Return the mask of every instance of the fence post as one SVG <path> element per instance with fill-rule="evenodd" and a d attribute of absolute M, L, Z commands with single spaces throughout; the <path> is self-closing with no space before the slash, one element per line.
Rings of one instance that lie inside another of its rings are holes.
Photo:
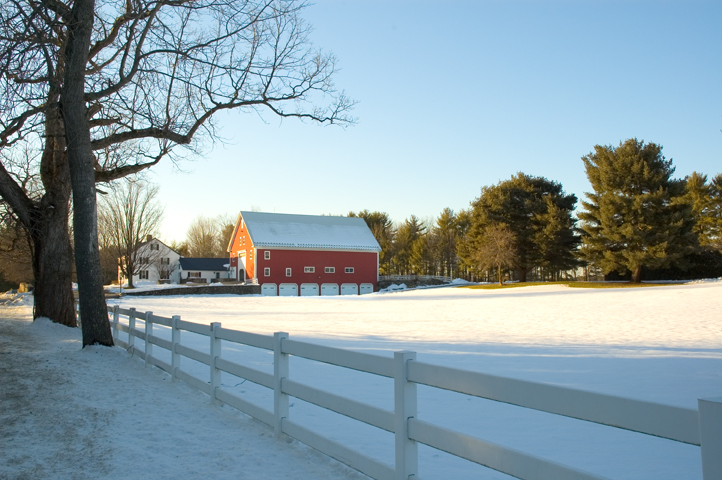
<path fill-rule="evenodd" d="M 281 348 L 283 339 L 287 339 L 290 335 L 286 332 L 276 332 L 274 335 L 274 415 L 275 419 L 274 432 L 275 438 L 280 439 L 282 435 L 282 420 L 289 417 L 289 400 L 288 395 L 282 392 L 282 382 L 283 378 L 287 378 L 289 374 L 289 361 L 288 354 L 284 354 Z"/>
<path fill-rule="evenodd" d="M 151 320 L 152 316 L 152 312 L 149 311 L 145 313 L 145 367 L 149 368 L 151 365 L 149 361 L 152 354 L 152 344 L 149 337 L 152 335 L 152 327 L 153 325 Z"/>
<path fill-rule="evenodd" d="M 407 381 L 407 363 L 416 359 L 416 353 L 408 351 L 394 352 L 394 407 L 395 452 L 396 480 L 407 480 L 412 476 L 417 476 L 418 466 L 418 443 L 408 438 L 408 419 L 417 417 L 417 384 Z"/>
<path fill-rule="evenodd" d="M 704 480 L 713 480 L 722 478 L 722 397 L 717 397 L 713 398 L 698 399 L 698 409 L 699 417 L 700 437 L 703 477 Z"/>
<path fill-rule="evenodd" d="M 129 338 L 128 343 L 129 345 L 128 349 L 131 354 L 135 352 L 134 342 L 135 337 L 134 335 L 134 331 L 136 324 L 136 308 L 129 308 Z"/>
<path fill-rule="evenodd" d="M 180 316 L 172 316 L 171 336 L 172 346 L 171 354 L 172 364 L 172 382 L 178 382 L 177 372 L 180 368 L 180 355 L 176 351 L 176 346 L 180 343 L 180 339 L 181 331 L 178 326 L 178 322 L 180 321 Z"/>
<path fill-rule="evenodd" d="M 221 328 L 221 323 L 211 323 L 210 340 L 210 400 L 211 404 L 219 405 L 221 402 L 216 397 L 216 389 L 220 388 L 221 384 L 221 371 L 216 366 L 216 361 L 221 355 L 221 340 L 217 336 L 217 330 Z"/>
<path fill-rule="evenodd" d="M 120 306 L 117 305 L 113 306 L 113 327 L 112 332 L 113 338 L 117 339 L 118 338 L 118 334 L 119 312 L 119 307 Z"/>

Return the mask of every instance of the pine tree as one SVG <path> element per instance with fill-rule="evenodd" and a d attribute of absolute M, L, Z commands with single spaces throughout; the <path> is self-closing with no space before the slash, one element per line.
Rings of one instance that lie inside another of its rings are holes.
<path fill-rule="evenodd" d="M 393 241 L 395 233 L 392 222 L 387 213 L 375 211 L 371 212 L 367 209 L 357 213 L 351 212 L 347 215 L 350 217 L 356 217 L 363 218 L 382 250 L 379 254 L 379 274 L 389 274 L 392 268 L 391 261 L 393 257 Z"/>
<path fill-rule="evenodd" d="M 420 275 L 433 275 L 437 272 L 439 265 L 437 258 L 434 254 L 438 249 L 438 237 L 432 232 L 427 232 L 419 236 L 413 243 L 411 247 L 410 262 L 411 270 Z"/>
<path fill-rule="evenodd" d="M 498 224 L 505 224 L 515 236 L 517 257 L 515 262 L 519 281 L 526 281 L 527 274 L 533 267 L 542 266 L 552 270 L 564 270 L 576 266 L 575 253 L 579 240 L 574 230 L 575 222 L 572 215 L 577 198 L 572 194 L 565 194 L 560 183 L 541 177 L 532 177 L 521 172 L 509 179 L 490 187 L 484 187 L 479 198 L 472 202 L 472 219 L 468 234 L 459 250 L 460 256 L 465 257 L 464 264 L 477 265 L 474 255 L 485 228 Z"/>
<path fill-rule="evenodd" d="M 685 193 L 681 200 L 691 205 L 695 221 L 693 229 L 702 247 L 718 250 L 722 249 L 722 174 L 718 174 L 710 183 L 706 175 L 694 172 L 686 178 Z"/>
<path fill-rule="evenodd" d="M 456 244 L 457 266 L 458 270 L 463 273 L 463 277 L 468 280 L 472 279 L 473 272 L 477 269 L 471 253 L 473 246 L 469 240 L 469 234 L 472 223 L 472 215 L 471 210 L 461 210 L 456 216 L 456 228 L 457 240 Z"/>
<path fill-rule="evenodd" d="M 440 214 L 431 232 L 434 239 L 431 243 L 433 257 L 440 268 L 442 275 L 452 275 L 457 263 L 457 257 L 456 253 L 457 247 L 458 232 L 457 219 L 454 211 L 449 208 L 445 208 Z"/>
<path fill-rule="evenodd" d="M 662 154 L 662 147 L 653 143 L 646 144 L 636 139 L 630 139 L 616 147 L 595 145 L 595 151 L 582 158 L 594 193 L 587 193 L 588 202 L 581 202 L 585 210 L 579 214 L 583 230 L 581 254 L 588 262 L 602 269 L 605 274 L 616 271 L 622 274 L 628 271 L 632 272 L 632 282 L 641 282 L 642 267 L 655 269 L 667 267 L 672 264 L 682 265 L 684 256 L 692 252 L 696 241 L 692 228 L 694 223 L 690 205 L 679 199 L 684 193 L 685 181 L 671 179 L 674 169 L 671 160 L 666 160 Z"/>
<path fill-rule="evenodd" d="M 396 228 L 396 233 L 394 237 L 394 255 L 391 262 L 397 274 L 404 275 L 411 273 L 412 268 L 411 259 L 414 243 L 425 233 L 426 228 L 417 216 L 411 215 L 412 216 Z"/>

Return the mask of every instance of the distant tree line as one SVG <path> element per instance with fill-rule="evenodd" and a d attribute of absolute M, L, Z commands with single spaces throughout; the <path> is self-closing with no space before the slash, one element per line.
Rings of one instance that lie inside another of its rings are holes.
<path fill-rule="evenodd" d="M 364 210 L 347 214 L 364 219 L 382 249 L 379 258 L 381 275 L 434 275 L 464 278 L 470 280 L 500 280 L 539 281 L 572 278 L 583 272 L 598 272 L 611 279 L 629 280 L 722 277 L 722 173 L 710 178 L 696 171 L 683 179 L 674 179 L 672 161 L 664 158 L 661 145 L 630 139 L 615 147 L 597 145 L 592 152 L 582 158 L 592 189 L 575 217 L 576 195 L 565 193 L 561 184 L 545 178 L 519 173 L 494 185 L 482 187 L 479 197 L 470 202 L 469 208 L 457 211 L 445 207 L 435 219 L 422 220 L 415 215 L 395 224 L 386 212 Z M 99 236 L 104 277 L 108 283 L 117 277 L 118 258 L 126 256 L 149 235 L 156 235 L 162 216 L 162 209 L 155 200 L 158 188 L 144 182 L 132 180 L 112 187 L 100 197 Z M 23 226 L 0 201 L 0 288 L 32 280 L 31 243 Z M 167 244 L 183 256 L 214 258 L 225 257 L 227 245 L 235 227 L 234 219 L 226 215 L 213 218 L 201 216 L 192 221 L 184 241 Z"/>
<path fill-rule="evenodd" d="M 401 275 L 414 274 L 450 276 L 477 280 L 508 275 L 522 281 L 558 278 L 561 273 L 575 268 L 582 263 L 574 256 L 581 237 L 576 233 L 573 212 L 577 197 L 563 193 L 561 184 L 542 178 L 519 173 L 510 179 L 482 189 L 480 197 L 471 202 L 470 208 L 457 213 L 447 207 L 433 222 L 421 222 L 415 215 L 395 226 L 384 212 L 350 212 L 349 216 L 364 218 L 381 246 L 380 273 L 387 275 Z"/>
<path fill-rule="evenodd" d="M 414 215 L 400 223 L 393 223 L 386 212 L 370 211 L 350 212 L 349 216 L 364 218 L 381 247 L 379 272 L 383 275 L 443 275 L 475 280 L 510 279 L 522 281 L 540 281 L 574 277 L 580 272 L 597 271 L 612 279 L 629 279 L 638 283 L 641 279 L 714 277 L 722 275 L 722 173 L 709 180 L 706 175 L 695 172 L 684 179 L 674 179 L 672 161 L 664 158 L 661 145 L 630 139 L 615 147 L 597 145 L 594 151 L 582 158 L 593 192 L 587 193 L 577 219 L 575 212 L 577 196 L 565 193 L 560 183 L 520 172 L 495 185 L 482 187 L 480 196 L 472 201 L 468 209 L 456 212 L 446 207 L 435 220 L 424 222 Z"/>

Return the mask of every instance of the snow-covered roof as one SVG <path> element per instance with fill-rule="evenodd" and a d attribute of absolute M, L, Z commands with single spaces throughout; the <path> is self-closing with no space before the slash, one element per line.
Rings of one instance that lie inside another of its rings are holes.
<path fill-rule="evenodd" d="M 245 223 L 250 237 L 255 247 L 286 247 L 290 248 L 335 249 L 371 251 L 380 251 L 381 248 L 363 219 L 354 217 L 301 215 L 252 212 L 241 211 L 241 217 Z"/>

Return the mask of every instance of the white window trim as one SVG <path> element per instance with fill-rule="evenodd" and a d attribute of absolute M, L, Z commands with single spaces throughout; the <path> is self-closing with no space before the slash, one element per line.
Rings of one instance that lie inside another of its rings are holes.
<path fill-rule="evenodd" d="M 264 276 L 270 276 L 270 267 L 264 267 Z"/>
<path fill-rule="evenodd" d="M 335 267 L 325 267 L 324 272 L 327 273 L 335 273 Z"/>
<path fill-rule="evenodd" d="M 270 260 L 270 253 L 272 253 L 268 250 L 267 250 L 265 251 L 264 252 L 264 260 Z"/>
<path fill-rule="evenodd" d="M 289 267 L 288 267 L 284 270 L 286 270 L 286 277 L 291 277 L 292 275 L 292 269 Z"/>
<path fill-rule="evenodd" d="M 304 273 L 315 273 L 315 267 L 311 266 L 308 266 L 304 267 Z"/>

